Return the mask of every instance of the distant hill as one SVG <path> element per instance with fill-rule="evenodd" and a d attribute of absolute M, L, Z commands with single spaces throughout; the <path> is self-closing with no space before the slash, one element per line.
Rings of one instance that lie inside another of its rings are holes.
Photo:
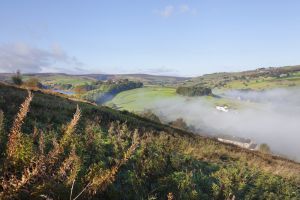
<path fill-rule="evenodd" d="M 98 80 L 106 80 L 113 79 L 111 80 L 118 79 L 128 79 L 132 81 L 139 81 L 144 83 L 145 84 L 151 84 L 153 85 L 162 84 L 170 85 L 179 84 L 177 83 L 190 79 L 186 77 L 166 76 L 157 75 L 141 74 L 119 74 L 111 75 L 91 74 L 87 74 L 86 76 L 94 78 Z"/>
<path fill-rule="evenodd" d="M 35 77 L 41 80 L 43 84 L 49 85 L 58 84 L 72 84 L 76 85 L 86 83 L 90 83 L 90 82 L 99 80 L 103 81 L 110 80 L 127 79 L 131 81 L 138 81 L 144 84 L 149 85 L 175 85 L 181 82 L 190 79 L 185 77 L 166 76 L 162 76 L 143 74 L 91 74 L 77 75 L 73 75 L 62 73 L 38 73 L 34 74 L 23 74 L 24 79 L 27 79 L 31 77 Z M 0 72 L 0 80 L 5 81 L 9 81 L 13 74 L 9 73 L 1 74 Z"/>
<path fill-rule="evenodd" d="M 285 87 L 297 85 L 300 85 L 300 64 L 295 66 L 274 67 L 264 68 L 260 68 L 253 70 L 238 72 L 222 72 L 207 74 L 197 77 L 186 77 L 166 76 L 143 74 L 95 74 L 73 75 L 62 73 L 46 73 L 24 74 L 23 76 L 25 80 L 31 77 L 35 77 L 41 80 L 42 83 L 46 85 L 52 85 L 59 84 L 57 85 L 70 84 L 74 86 L 100 80 L 102 81 L 111 80 L 127 79 L 131 81 L 139 81 L 146 85 L 150 85 L 169 86 L 176 87 L 180 85 L 190 86 L 199 84 L 206 87 L 212 88 L 243 89 L 247 88 L 262 89 L 276 87 Z M 0 73 L 0 81 L 10 81 L 10 79 L 13 74 L 9 73 Z"/>
<path fill-rule="evenodd" d="M 271 88 L 296 86 L 300 85 L 300 65 L 295 66 L 275 67 L 263 68 L 259 68 L 255 70 L 244 71 L 240 72 L 223 72 L 208 74 L 190 79 L 186 81 L 182 84 L 188 86 L 199 85 L 210 88 L 229 89 L 257 89 L 259 90 Z"/>

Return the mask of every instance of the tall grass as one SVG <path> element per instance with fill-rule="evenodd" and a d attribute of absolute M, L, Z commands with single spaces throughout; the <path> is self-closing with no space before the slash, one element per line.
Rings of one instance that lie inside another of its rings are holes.
<path fill-rule="evenodd" d="M 169 200 L 174 200 L 174 198 L 173 193 L 169 192 L 171 193 L 168 193 L 167 198 Z"/>
<path fill-rule="evenodd" d="M 65 183 L 67 187 L 71 187 L 70 199 L 72 199 L 73 191 L 76 179 L 82 166 L 82 158 L 76 154 L 76 143 L 73 142 L 74 134 L 73 134 L 81 117 L 81 111 L 78 105 L 72 119 L 67 125 L 64 130 L 61 138 L 53 137 L 52 148 L 46 152 L 45 136 L 43 132 L 34 128 L 33 134 L 31 134 L 31 139 L 26 138 L 31 144 L 29 146 L 33 145 L 34 141 L 38 142 L 37 147 L 31 149 L 35 149 L 34 157 L 31 158 L 29 163 L 24 163 L 20 166 L 11 165 L 11 163 L 17 160 L 22 147 L 26 145 L 24 142 L 25 138 L 22 133 L 22 126 L 29 111 L 30 104 L 33 98 L 32 92 L 28 91 L 28 96 L 22 104 L 14 120 L 8 136 L 8 140 L 6 146 L 6 158 L 0 171 L 4 172 L 0 177 L 0 181 L 1 185 L 0 190 L 0 199 L 17 199 L 20 192 L 29 191 L 31 186 L 38 185 L 44 186 L 48 181 L 61 182 Z M 98 171 L 94 176 L 87 180 L 87 184 L 77 195 L 74 200 L 78 198 L 87 191 L 89 195 L 93 195 L 100 191 L 104 191 L 115 179 L 120 167 L 126 163 L 135 151 L 139 144 L 139 137 L 137 131 L 133 135 L 132 143 L 123 156 L 112 168 L 102 171 Z M 2 111 L 0 111 L 0 131 L 4 131 L 2 128 L 4 115 Z"/>
<path fill-rule="evenodd" d="M 20 149 L 22 147 L 22 143 L 21 139 L 22 135 L 21 129 L 25 118 L 29 110 L 29 107 L 33 97 L 32 93 L 28 90 L 28 96 L 22 104 L 21 103 L 20 109 L 16 116 L 9 134 L 8 139 L 6 150 L 6 159 L 4 165 L 7 169 L 10 164 L 15 162 L 19 159 Z M 24 168 L 20 178 L 13 174 L 6 173 L 5 175 L 10 177 L 9 178 L 1 177 L 1 183 L 3 190 L 0 194 L 1 198 L 7 197 L 11 197 L 12 194 L 16 192 L 30 180 L 34 176 L 38 173 L 38 166 L 36 162 L 32 160 L 29 166 Z M 3 117 L 1 117 L 1 121 L 3 121 Z"/>
<path fill-rule="evenodd" d="M 2 110 L 0 110 L 0 133 L 4 131 L 3 128 L 4 130 L 4 114 Z"/>
<path fill-rule="evenodd" d="M 94 176 L 89 179 L 91 179 L 83 189 L 79 193 L 73 200 L 75 200 L 79 198 L 85 191 L 87 191 L 91 194 L 94 195 L 98 192 L 105 191 L 108 186 L 109 185 L 114 182 L 117 174 L 121 166 L 125 164 L 130 158 L 133 154 L 139 145 L 140 143 L 140 139 L 136 130 L 133 135 L 132 143 L 131 145 L 124 154 L 122 158 L 111 168 L 106 170 L 98 172 L 96 172 Z M 71 193 L 70 199 L 72 199 L 72 190 Z"/>
<path fill-rule="evenodd" d="M 75 180 L 80 169 L 81 164 L 81 160 L 79 156 L 76 154 L 76 150 L 74 145 L 68 157 L 64 160 L 59 168 L 58 174 L 61 178 L 66 179 L 66 181 L 67 185 L 71 185 Z"/>
<path fill-rule="evenodd" d="M 22 134 L 21 128 L 24 122 L 24 120 L 29 110 L 29 107 L 33 97 L 32 93 L 29 91 L 28 90 L 28 95 L 24 102 L 21 104 L 20 109 L 17 115 L 16 116 L 9 134 L 8 138 L 7 149 L 7 153 L 8 159 L 13 160 L 19 159 L 15 157 L 18 156 L 18 152 L 17 151 L 20 147 L 21 145 L 21 141 L 20 141 Z"/>
<path fill-rule="evenodd" d="M 0 155 L 2 155 L 4 149 L 5 149 L 4 145 L 5 147 L 5 143 L 6 135 L 4 133 L 4 114 L 2 110 L 0 110 Z"/>
<path fill-rule="evenodd" d="M 78 105 L 77 104 L 77 108 L 75 114 L 74 113 L 73 118 L 66 128 L 65 132 L 64 133 L 63 137 L 61 141 L 61 144 L 62 146 L 66 144 L 70 138 L 75 129 L 76 125 L 77 125 L 79 120 L 81 116 L 81 111 Z"/>

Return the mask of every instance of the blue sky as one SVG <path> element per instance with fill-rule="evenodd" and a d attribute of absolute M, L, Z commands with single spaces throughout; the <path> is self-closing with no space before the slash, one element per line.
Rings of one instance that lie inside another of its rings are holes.
<path fill-rule="evenodd" d="M 133 0 L 81 1 L 71 0 L 31 1 L 3 0 L 0 6 L 0 72 L 10 72 L 20 69 L 24 72 L 58 72 L 81 73 L 144 73 L 168 75 L 193 76 L 220 71 L 238 71 L 262 67 L 292 65 L 300 64 L 300 1 L 296 0 L 196 0 L 192 1 L 176 0 Z"/>

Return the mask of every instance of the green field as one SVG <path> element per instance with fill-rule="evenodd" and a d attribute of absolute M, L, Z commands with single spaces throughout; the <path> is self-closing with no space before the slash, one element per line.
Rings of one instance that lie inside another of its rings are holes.
<path fill-rule="evenodd" d="M 106 103 L 106 105 L 112 107 L 116 108 L 120 110 L 126 110 L 136 112 L 141 112 L 146 109 L 150 109 L 154 108 L 156 102 L 170 99 L 183 98 L 189 99 L 194 98 L 200 98 L 213 106 L 220 105 L 226 105 L 233 109 L 237 109 L 247 103 L 235 100 L 226 98 L 218 98 L 210 96 L 196 97 L 184 97 L 176 94 L 176 88 L 158 87 L 143 87 L 145 88 L 140 88 L 126 91 L 122 92 L 117 95 L 110 101 Z"/>
<path fill-rule="evenodd" d="M 300 84 L 300 77 L 294 76 L 293 77 L 279 78 L 265 78 L 253 80 L 245 81 L 238 80 L 227 83 L 223 89 L 225 90 L 228 89 L 247 89 L 260 90 L 278 88 L 283 88 L 288 87 L 299 86 Z"/>
<path fill-rule="evenodd" d="M 86 78 L 73 76 L 59 75 L 54 75 L 52 76 L 40 76 L 39 78 L 43 84 L 48 85 L 52 85 L 59 84 L 57 85 L 64 84 L 80 85 L 85 84 L 91 84 L 94 80 L 91 78 Z"/>
<path fill-rule="evenodd" d="M 46 73 L 44 74 L 24 74 L 22 79 L 27 80 L 33 77 L 38 78 L 43 84 L 48 85 L 57 85 L 70 84 L 74 86 L 79 85 L 85 84 L 89 84 L 95 81 L 99 80 L 103 81 L 110 80 L 116 80 L 127 79 L 131 81 L 140 82 L 144 83 L 146 85 L 161 85 L 169 87 L 174 87 L 178 84 L 185 80 L 190 79 L 185 77 L 161 76 L 142 74 L 99 74 L 79 75 L 75 75 L 56 73 Z M 9 80 L 13 74 L 7 75 L 9 74 L 0 74 L 0 80 Z"/>
<path fill-rule="evenodd" d="M 109 107 L 115 105 L 118 109 L 131 111 L 138 112 L 142 111 L 146 108 L 151 108 L 151 107 L 155 101 L 162 100 L 176 96 L 176 89 L 174 88 L 160 87 L 143 87 L 145 88 L 141 88 L 125 91 L 120 93 L 114 97 L 114 99 L 106 103 Z"/>
<path fill-rule="evenodd" d="M 287 72 L 288 68 L 275 68 L 277 69 L 267 70 L 270 73 L 261 74 L 259 70 L 234 73 L 219 73 L 209 74 L 194 78 L 187 81 L 182 85 L 188 86 L 192 86 L 198 84 L 207 87 L 221 90 L 242 89 L 261 90 L 278 88 L 282 88 L 300 86 L 300 71 L 288 71 Z M 278 71 L 282 70 L 282 72 Z"/>

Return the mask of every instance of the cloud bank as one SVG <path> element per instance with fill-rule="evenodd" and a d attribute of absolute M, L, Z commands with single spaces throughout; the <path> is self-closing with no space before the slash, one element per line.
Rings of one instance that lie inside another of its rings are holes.
<path fill-rule="evenodd" d="M 171 68 L 170 68 L 163 66 L 162 67 L 154 68 L 140 68 L 137 73 L 141 73 L 148 74 L 156 75 L 173 76 L 178 76 L 178 71 Z"/>
<path fill-rule="evenodd" d="M 68 73 L 74 73 L 82 71 L 80 68 L 83 64 L 74 57 L 68 56 L 64 50 L 57 44 L 52 45 L 50 49 L 45 50 L 40 48 L 34 47 L 24 43 L 16 43 L 12 44 L 4 44 L 0 45 L 0 72 L 7 72 L 9 73 L 14 72 L 19 69 L 24 73 L 50 72 L 65 72 L 67 68 Z"/>
<path fill-rule="evenodd" d="M 237 110 L 231 110 L 227 113 L 216 110 L 215 107 L 204 98 L 189 98 L 179 97 L 155 102 L 153 108 L 157 114 L 163 116 L 170 121 L 180 117 L 184 118 L 187 123 L 201 130 L 201 133 L 210 135 L 225 134 L 253 139 L 258 143 L 267 143 L 275 154 L 283 155 L 295 160 L 300 161 L 300 131 L 299 127 L 300 119 L 300 89 L 277 89 L 275 90 L 260 92 L 241 92 L 235 91 L 223 95 L 229 98 L 241 99 L 241 101 L 251 101 L 252 103 Z"/>

